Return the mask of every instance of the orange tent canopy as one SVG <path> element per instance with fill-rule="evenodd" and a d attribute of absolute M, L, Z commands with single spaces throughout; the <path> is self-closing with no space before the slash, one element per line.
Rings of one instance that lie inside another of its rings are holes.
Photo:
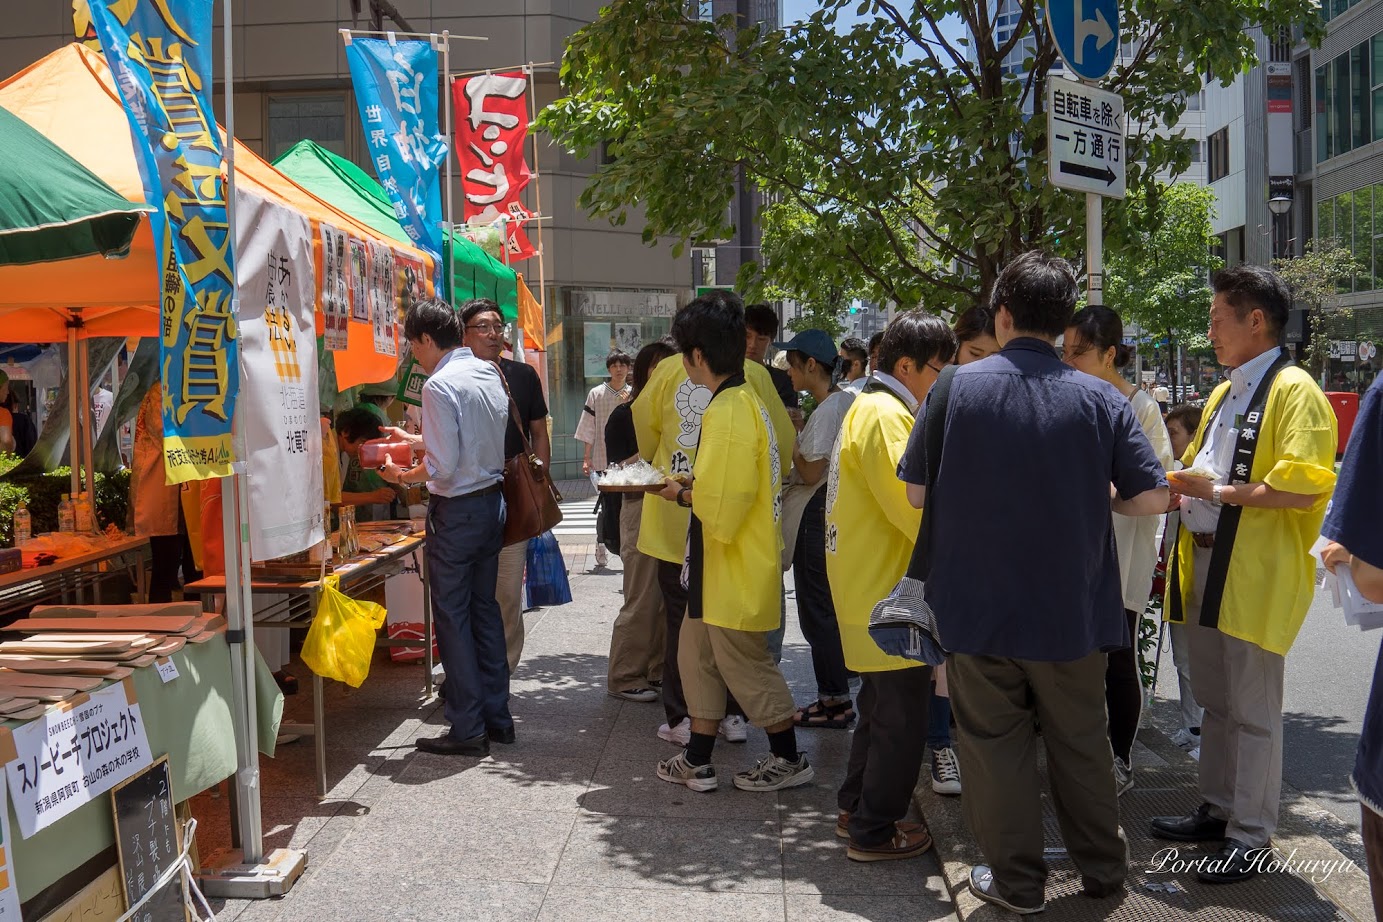
<path fill-rule="evenodd" d="M 83 337 L 158 335 L 158 274 L 151 225 L 143 221 L 128 256 L 120 261 L 91 257 L 60 262 L 0 268 L 0 340 L 16 342 L 55 342 L 68 340 L 68 318 L 80 312 Z M 126 116 L 103 56 L 75 42 L 44 57 L 0 85 L 0 104 L 54 142 L 131 202 L 145 202 L 143 183 Z M 314 226 L 314 250 L 319 279 L 321 271 L 320 239 L 315 225 L 322 221 L 361 239 L 384 243 L 432 268 L 431 256 L 388 239 L 311 194 L 236 140 L 234 144 L 237 188 L 306 214 Z M 335 353 L 338 382 L 342 388 L 387 379 L 395 373 L 396 358 L 375 353 L 371 324 L 351 321 L 348 332 L 348 349 Z"/>

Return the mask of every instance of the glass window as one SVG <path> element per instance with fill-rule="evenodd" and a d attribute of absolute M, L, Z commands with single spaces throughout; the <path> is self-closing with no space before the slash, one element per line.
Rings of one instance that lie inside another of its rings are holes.
<path fill-rule="evenodd" d="M 1333 199 L 1324 199 L 1317 203 L 1317 224 L 1316 237 L 1323 242 L 1331 240 L 1334 236 L 1334 206 Z"/>
<path fill-rule="evenodd" d="M 266 158 L 272 161 L 299 141 L 309 139 L 338 155 L 347 156 L 346 141 L 346 99 L 343 93 L 270 96 L 268 102 L 268 133 Z"/>
<path fill-rule="evenodd" d="M 1353 215 L 1354 255 L 1359 265 L 1354 278 L 1354 291 L 1369 291 L 1373 290 L 1372 255 L 1374 226 L 1373 217 L 1372 187 L 1366 186 L 1353 192 L 1354 211 Z"/>
<path fill-rule="evenodd" d="M 1330 157 L 1329 148 L 1328 119 L 1326 115 L 1326 104 L 1329 80 L 1331 69 L 1328 65 L 1323 65 L 1315 69 L 1315 92 L 1317 161 L 1322 162 Z"/>
<path fill-rule="evenodd" d="M 1334 141 L 1332 147 L 1332 157 L 1351 150 L 1350 86 L 1351 82 L 1350 54 L 1342 54 L 1331 63 L 1335 73 L 1330 102 L 1332 109 L 1331 116 L 1334 122 Z"/>
<path fill-rule="evenodd" d="M 1370 59 L 1368 44 L 1364 43 L 1350 51 L 1351 92 L 1349 102 L 1351 134 L 1351 149 L 1363 146 L 1371 140 L 1368 125 L 1368 119 L 1371 112 L 1371 101 L 1369 94 L 1372 82 L 1369 73 Z"/>
<path fill-rule="evenodd" d="M 1373 234 L 1372 247 L 1372 258 L 1368 265 L 1373 287 L 1377 289 L 1383 289 L 1383 240 L 1378 239 L 1383 236 L 1383 184 L 1375 184 L 1372 188 L 1372 230 Z"/>
<path fill-rule="evenodd" d="M 1353 201 L 1351 193 L 1343 193 L 1335 197 L 1335 213 L 1334 224 L 1336 232 L 1335 236 L 1340 246 L 1353 252 Z M 1347 276 L 1337 280 L 1338 290 L 1342 293 L 1349 293 L 1352 289 L 1352 279 Z"/>

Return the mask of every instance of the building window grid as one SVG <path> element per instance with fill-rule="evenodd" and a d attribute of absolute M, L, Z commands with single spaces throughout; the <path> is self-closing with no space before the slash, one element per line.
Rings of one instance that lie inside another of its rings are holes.
<path fill-rule="evenodd" d="M 1228 131 L 1227 126 L 1215 132 L 1207 137 L 1206 145 L 1207 171 L 1208 181 L 1212 183 L 1228 175 L 1229 171 L 1229 154 Z"/>
<path fill-rule="evenodd" d="M 1316 226 L 1314 237 L 1323 244 L 1331 242 L 1350 251 L 1360 268 L 1350 277 L 1337 280 L 1339 293 L 1383 291 L 1383 221 L 1383 182 L 1346 192 L 1315 203 Z"/>

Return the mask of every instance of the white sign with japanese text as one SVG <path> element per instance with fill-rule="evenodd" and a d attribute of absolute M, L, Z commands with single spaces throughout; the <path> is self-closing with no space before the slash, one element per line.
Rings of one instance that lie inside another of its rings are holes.
<path fill-rule="evenodd" d="M 240 292 L 239 320 L 242 344 L 242 394 L 251 409 L 243 416 L 251 507 L 256 511 L 251 521 L 251 549 L 254 560 L 267 560 L 303 551 L 323 540 L 322 434 L 319 419 L 314 303 L 317 291 L 311 224 L 302 213 L 247 195 L 238 220 L 237 262 Z"/>
<path fill-rule="evenodd" d="M 22 836 L 28 838 L 86 804 L 153 762 L 142 715 L 123 681 L 92 693 L 86 702 L 64 710 L 54 709 L 11 731 L 17 756 L 4 767 L 12 802 Z"/>
<path fill-rule="evenodd" d="M 341 230 L 322 222 L 320 226 L 321 235 L 323 275 L 321 289 L 322 312 L 324 316 L 324 348 L 330 352 L 347 349 L 347 326 L 351 308 L 347 275 L 347 264 L 349 260 L 347 237 Z"/>
<path fill-rule="evenodd" d="M 377 354 L 393 356 L 397 354 L 395 334 L 395 275 L 393 250 L 386 245 L 370 242 L 368 246 L 370 257 L 370 292 L 371 318 L 375 350 Z"/>
<path fill-rule="evenodd" d="M 1065 79 L 1049 79 L 1047 83 L 1047 105 L 1049 180 L 1057 187 L 1118 199 L 1124 198 L 1126 185 L 1126 131 L 1123 101 L 1119 95 Z"/>
<path fill-rule="evenodd" d="M 369 260 L 366 242 L 354 237 L 349 237 L 349 260 L 348 273 L 350 282 L 351 304 L 351 320 L 366 323 L 370 322 L 369 269 Z"/>

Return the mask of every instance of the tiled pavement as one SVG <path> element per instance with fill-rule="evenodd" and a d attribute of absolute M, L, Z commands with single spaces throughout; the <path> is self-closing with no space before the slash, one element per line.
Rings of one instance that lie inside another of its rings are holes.
<path fill-rule="evenodd" d="M 379 660 L 359 691 L 331 682 L 327 694 L 330 795 L 320 803 L 313 794 L 311 740 L 282 747 L 279 758 L 261 760 L 266 845 L 307 849 L 309 870 L 284 899 L 221 906 L 217 920 L 583 920 L 781 920 L 791 922 L 926 920 L 954 918 L 935 857 L 866 866 L 848 861 L 834 832 L 835 798 L 850 738 L 844 731 L 818 731 L 799 734 L 818 774 L 814 784 L 774 795 L 736 791 L 727 779 L 766 752 L 766 737 L 754 729 L 747 745 L 720 744 L 715 755 L 723 786 L 715 794 L 698 794 L 657 780 L 653 764 L 676 751 L 654 735 L 663 715 L 661 705 L 624 702 L 607 696 L 604 683 L 610 630 L 621 600 L 617 569 L 593 572 L 593 547 L 563 538 L 576 602 L 527 614 L 528 642 L 512 684 L 518 743 L 494 747 L 491 759 L 446 758 L 415 752 L 411 741 L 446 729 L 437 702 L 420 700 L 419 667 Z M 196 800 L 201 854 L 229 843 L 224 797 Z M 792 617 L 783 666 L 799 695 L 810 695 L 810 660 Z M 309 683 L 287 704 L 291 719 L 311 720 Z"/>

